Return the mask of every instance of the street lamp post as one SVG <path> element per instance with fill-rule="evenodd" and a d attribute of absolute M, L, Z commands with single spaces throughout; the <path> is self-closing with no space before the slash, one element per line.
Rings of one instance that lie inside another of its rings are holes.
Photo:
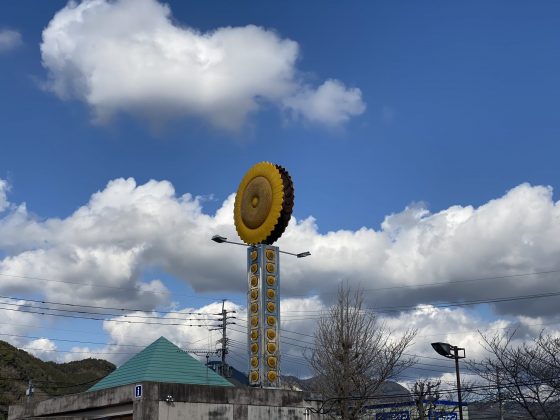
<path fill-rule="evenodd" d="M 462 401 L 461 388 L 459 366 L 459 359 L 465 358 L 465 349 L 445 343 L 438 342 L 436 343 L 431 343 L 431 345 L 436 352 L 441 355 L 447 358 L 451 358 L 455 360 L 456 375 L 457 383 L 458 400 L 460 420 L 463 420 Z M 461 350 L 462 354 L 459 353 Z"/>

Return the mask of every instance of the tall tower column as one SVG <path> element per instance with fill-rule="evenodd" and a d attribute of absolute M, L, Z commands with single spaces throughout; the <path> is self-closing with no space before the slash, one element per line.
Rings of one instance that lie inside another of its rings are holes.
<path fill-rule="evenodd" d="M 276 388 L 280 386 L 280 305 L 279 286 L 280 282 L 279 251 L 278 247 L 264 244 L 258 244 L 247 248 L 248 295 L 247 299 L 248 317 L 249 381 L 251 386 Z"/>

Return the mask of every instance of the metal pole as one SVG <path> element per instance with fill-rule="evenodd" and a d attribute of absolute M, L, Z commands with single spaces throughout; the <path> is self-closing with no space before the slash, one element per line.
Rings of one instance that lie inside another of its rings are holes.
<path fill-rule="evenodd" d="M 225 370 L 225 360 L 227 349 L 226 344 L 227 346 L 226 328 L 227 312 L 224 307 L 225 305 L 225 298 L 222 303 L 222 349 L 221 353 L 222 365 L 222 376 L 226 377 Z"/>
<path fill-rule="evenodd" d="M 456 369 L 457 383 L 458 398 L 459 410 L 460 420 L 463 420 L 462 402 L 461 389 L 460 377 L 459 366 L 459 356 L 458 351 L 459 353 L 458 347 L 454 347 L 455 356 L 454 354 L 454 356 Z"/>

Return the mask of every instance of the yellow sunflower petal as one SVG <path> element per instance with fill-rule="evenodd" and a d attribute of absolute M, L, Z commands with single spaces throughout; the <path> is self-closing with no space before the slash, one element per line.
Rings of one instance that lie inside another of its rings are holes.
<path fill-rule="evenodd" d="M 248 244 L 264 243 L 274 231 L 281 218 L 284 201 L 284 182 L 282 178 L 282 174 L 275 164 L 267 162 L 260 162 L 251 167 L 243 178 L 236 193 L 234 209 L 234 220 L 237 232 L 242 240 Z"/>

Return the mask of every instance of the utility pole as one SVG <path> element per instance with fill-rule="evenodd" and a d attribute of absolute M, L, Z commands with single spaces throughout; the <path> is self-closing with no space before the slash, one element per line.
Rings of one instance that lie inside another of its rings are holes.
<path fill-rule="evenodd" d="M 459 348 L 455 346 L 454 349 L 454 355 L 456 371 L 457 383 L 458 396 L 459 412 L 460 420 L 463 420 L 463 408 L 461 390 L 460 374 L 459 369 L 459 357 L 460 359 L 459 352 Z M 464 349 L 462 349 L 463 351 L 464 352 Z"/>
<path fill-rule="evenodd" d="M 227 346 L 227 312 L 225 309 L 225 299 L 223 299 L 222 304 L 222 313 L 221 311 L 222 317 L 222 350 L 221 352 L 222 366 L 226 366 L 225 361 L 225 357 L 228 351 Z"/>
<path fill-rule="evenodd" d="M 220 314 L 215 314 L 221 316 L 221 324 L 215 328 L 210 329 L 210 331 L 221 330 L 222 332 L 222 338 L 217 342 L 221 342 L 221 349 L 219 350 L 221 354 L 221 361 L 220 372 L 223 377 L 227 377 L 231 376 L 226 361 L 226 355 L 228 351 L 227 325 L 236 324 L 227 320 L 237 318 L 234 316 L 228 316 L 228 314 L 234 313 L 237 311 L 229 311 L 225 309 L 225 303 L 226 299 L 222 299 L 222 310 Z"/>

